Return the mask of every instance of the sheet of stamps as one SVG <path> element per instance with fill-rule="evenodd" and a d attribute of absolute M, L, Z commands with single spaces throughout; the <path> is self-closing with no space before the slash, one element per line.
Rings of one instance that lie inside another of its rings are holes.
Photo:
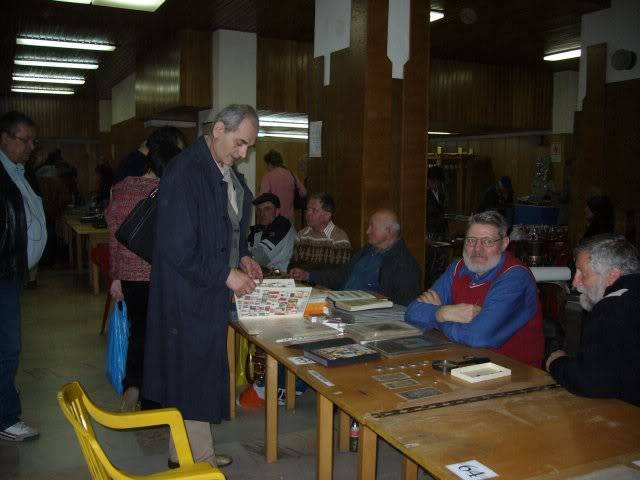
<path fill-rule="evenodd" d="M 397 380 L 395 381 L 383 383 L 383 386 L 388 389 L 397 389 L 406 387 L 413 386 L 419 383 L 419 382 L 413 379 L 409 378 L 407 379 Z"/>
<path fill-rule="evenodd" d="M 260 286 L 255 289 L 253 293 L 237 297 L 236 295 L 236 306 L 239 320 L 274 317 L 302 317 L 307 304 L 311 290 L 311 287 L 299 287 L 287 288 L 264 286 Z"/>
<path fill-rule="evenodd" d="M 441 394 L 442 392 L 436 388 L 430 387 L 425 387 L 403 392 L 396 394 L 407 400 L 415 400 Z"/>

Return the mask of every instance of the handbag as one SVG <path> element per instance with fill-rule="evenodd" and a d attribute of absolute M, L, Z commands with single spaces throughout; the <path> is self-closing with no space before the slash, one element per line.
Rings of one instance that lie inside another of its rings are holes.
<path fill-rule="evenodd" d="M 122 382 L 126 374 L 126 368 L 128 349 L 128 341 L 130 328 L 125 301 L 118 301 L 114 307 L 112 313 L 109 323 L 108 332 L 108 342 L 106 356 L 106 376 L 118 394 L 123 394 L 123 386 Z"/>
<path fill-rule="evenodd" d="M 115 233 L 115 238 L 127 248 L 134 253 L 151 264 L 152 258 L 155 229 L 155 222 L 157 206 L 157 200 L 158 188 L 156 188 L 145 198 L 140 201 L 133 209 L 119 227 Z"/>
<path fill-rule="evenodd" d="M 296 179 L 294 173 L 289 170 L 294 182 L 294 195 L 293 204 L 294 208 L 302 210 L 306 209 L 307 201 L 306 195 L 301 195 L 301 194 L 298 188 L 298 183 Z"/>

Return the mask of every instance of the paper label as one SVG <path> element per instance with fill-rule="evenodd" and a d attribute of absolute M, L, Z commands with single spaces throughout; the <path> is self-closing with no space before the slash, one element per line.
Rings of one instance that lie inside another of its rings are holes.
<path fill-rule="evenodd" d="M 303 356 L 291 356 L 293 357 L 288 357 L 288 360 L 292 362 L 295 365 L 303 365 L 316 363 L 314 361 Z"/>
<path fill-rule="evenodd" d="M 491 479 L 499 476 L 493 471 L 476 460 L 470 460 L 465 462 L 455 464 L 447 465 L 447 469 L 448 469 L 461 479 L 478 480 Z"/>
<path fill-rule="evenodd" d="M 325 385 L 329 387 L 335 386 L 333 383 L 317 371 L 313 370 L 309 369 L 311 370 L 307 370 L 308 373 Z"/>

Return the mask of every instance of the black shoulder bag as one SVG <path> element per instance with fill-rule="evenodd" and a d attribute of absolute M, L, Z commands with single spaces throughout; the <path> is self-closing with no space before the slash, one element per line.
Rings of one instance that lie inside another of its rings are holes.
<path fill-rule="evenodd" d="M 115 234 L 117 240 L 134 253 L 151 264 L 154 239 L 158 188 L 156 188 L 145 198 L 140 201 L 133 209 L 119 227 Z"/>
<path fill-rule="evenodd" d="M 298 188 L 298 184 L 294 174 L 289 170 L 293 180 L 294 184 L 294 197 L 293 204 L 294 208 L 302 210 L 306 209 L 307 202 L 307 198 L 301 194 Z"/>

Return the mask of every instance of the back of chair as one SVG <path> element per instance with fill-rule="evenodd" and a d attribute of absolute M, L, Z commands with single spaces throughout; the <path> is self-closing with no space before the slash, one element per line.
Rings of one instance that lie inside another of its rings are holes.
<path fill-rule="evenodd" d="M 86 407 L 86 402 L 89 401 L 79 382 L 74 382 L 65 385 L 58 393 L 58 403 L 65 416 L 71 424 L 78 439 L 83 454 L 85 458 L 93 480 L 108 480 L 118 478 L 125 478 L 117 473 L 116 469 L 112 466 L 104 452 L 97 441 L 93 427 L 91 418 Z"/>

